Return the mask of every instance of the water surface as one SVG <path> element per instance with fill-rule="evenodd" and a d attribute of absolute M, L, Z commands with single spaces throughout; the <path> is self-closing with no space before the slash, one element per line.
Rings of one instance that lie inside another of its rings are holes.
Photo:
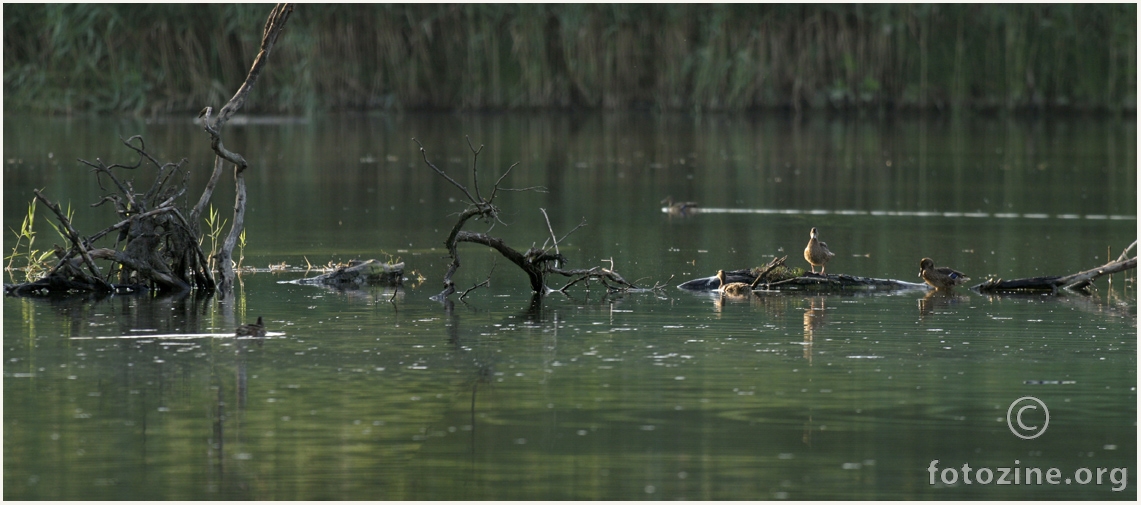
<path fill-rule="evenodd" d="M 117 297 L 100 301 L 4 299 L 4 495 L 5 499 L 1009 499 L 1136 499 L 1136 300 L 1133 282 L 1122 275 L 1099 281 L 1093 296 L 982 296 L 961 288 L 953 297 L 917 292 L 824 295 L 766 293 L 741 301 L 673 289 L 682 281 L 787 255 L 795 267 L 813 225 L 837 254 L 829 272 L 914 281 L 924 255 L 978 279 L 1067 274 L 1100 265 L 1136 238 L 1136 129 L 1133 120 L 854 120 L 774 117 L 619 115 L 437 115 L 333 117 L 227 126 L 227 146 L 250 159 L 247 266 L 304 265 L 373 257 L 405 260 L 410 278 L 404 289 L 340 292 L 286 283 L 302 272 L 246 274 L 232 299 Z M 77 209 L 76 226 L 89 235 L 112 223 L 111 215 L 85 207 L 100 198 L 99 184 L 74 159 L 134 162 L 116 140 L 140 133 L 160 160 L 187 159 L 192 200 L 205 182 L 212 159 L 203 133 L 187 121 L 53 120 L 5 119 L 4 225 L 18 229 L 33 187 Z M 523 249 L 548 239 L 544 208 L 557 235 L 588 222 L 559 245 L 573 267 L 610 266 L 642 285 L 667 285 L 657 292 L 608 295 L 596 285 L 533 302 L 523 275 L 487 249 L 466 244 L 456 284 L 463 290 L 492 275 L 491 285 L 445 305 L 433 301 L 447 261 L 441 243 L 463 205 L 463 194 L 427 169 L 412 137 L 425 144 L 429 159 L 469 185 L 472 159 L 465 134 L 478 149 L 482 194 L 512 164 L 505 187 L 545 187 L 545 192 L 500 192 L 503 223 L 471 223 Z M 1088 484 L 948 485 L 928 467 L 1058 468 L 1065 479 L 1092 476 Z M 1051 409 L 1048 431 L 1034 440 L 1018 439 L 1006 425 L 1007 407 L 1022 396 L 1036 396 Z M 712 211 L 682 218 L 660 212 L 664 197 L 696 201 Z M 273 333 L 262 341 L 233 338 L 233 327 L 262 315 Z M 40 208 L 38 248 L 58 242 Z M 234 198 L 224 182 L 214 202 L 222 208 Z"/>

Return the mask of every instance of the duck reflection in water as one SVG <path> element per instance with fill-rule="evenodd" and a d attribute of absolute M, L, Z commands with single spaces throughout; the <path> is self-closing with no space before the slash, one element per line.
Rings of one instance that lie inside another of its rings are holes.
<path fill-rule="evenodd" d="M 927 292 L 924 298 L 918 300 L 919 311 L 921 319 L 937 311 L 948 308 L 952 305 L 968 301 L 970 297 L 963 295 L 957 295 L 953 292 L 940 289 L 934 289 Z"/>
<path fill-rule="evenodd" d="M 813 297 L 808 299 L 810 304 L 803 314 L 803 356 L 811 366 L 813 352 L 814 334 L 825 322 L 826 317 L 824 297 Z"/>

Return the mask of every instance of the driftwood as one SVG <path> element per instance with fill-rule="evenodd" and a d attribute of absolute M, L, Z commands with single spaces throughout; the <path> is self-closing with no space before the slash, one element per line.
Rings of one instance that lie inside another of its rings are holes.
<path fill-rule="evenodd" d="M 837 291 L 872 290 L 876 291 L 914 289 L 927 289 L 928 285 L 888 279 L 880 279 L 839 274 L 817 274 L 807 273 L 801 268 L 790 268 L 784 265 L 787 255 L 770 261 L 767 265 L 751 269 L 725 271 L 726 283 L 741 282 L 750 284 L 754 290 L 787 291 Z M 694 291 L 714 291 L 720 288 L 721 282 L 716 276 L 691 280 L 676 286 L 680 289 Z"/>
<path fill-rule="evenodd" d="M 222 142 L 221 131 L 226 122 L 244 105 L 249 94 L 265 66 L 278 37 L 293 10 L 293 4 L 278 4 L 272 10 L 264 27 L 259 51 L 243 83 L 235 94 L 215 117 L 211 106 L 204 108 L 200 114 L 202 125 L 211 138 L 211 146 L 216 155 L 213 171 L 206 188 L 190 214 L 191 222 L 197 223 L 209 200 L 227 162 L 234 165 L 235 193 L 234 215 L 230 230 L 219 251 L 215 254 L 216 264 L 219 271 L 218 290 L 223 298 L 232 290 L 235 275 L 232 262 L 232 252 L 243 229 L 246 198 L 246 187 L 243 173 L 248 164 L 241 155 L 227 150 Z"/>
<path fill-rule="evenodd" d="M 212 294 L 217 287 L 225 293 L 232 289 L 233 279 L 232 251 L 243 228 L 245 204 L 245 185 L 241 174 L 247 165 L 241 156 L 226 150 L 222 144 L 220 132 L 223 125 L 244 103 L 293 7 L 286 3 L 274 7 L 264 28 L 261 49 L 243 85 L 216 118 L 208 106 L 201 115 L 204 127 L 211 136 L 213 149 L 217 155 L 214 173 L 195 207 L 185 216 L 174 202 L 186 192 L 187 179 L 183 166 L 186 161 L 161 164 L 146 152 L 142 137 L 136 136 L 122 142 L 140 156 L 134 165 L 106 164 L 97 158 L 95 162 L 79 160 L 93 169 L 102 189 L 105 178 L 114 185 L 93 208 L 111 202 L 120 218 L 119 222 L 88 238 L 81 237 L 59 206 L 37 191 L 34 196 L 56 214 L 62 235 L 71 243 L 70 249 L 59 252 L 60 261 L 44 278 L 32 283 L 5 287 L 7 293 L 19 295 L 70 294 L 80 292 L 120 293 L 153 290 L 168 292 L 185 292 L 195 287 Z M 230 231 L 216 259 L 222 278 L 216 285 L 198 241 L 202 234 L 199 222 L 223 168 L 225 160 L 235 165 L 236 193 L 235 212 Z M 154 182 L 145 194 L 137 194 L 131 180 L 122 180 L 115 170 L 133 170 L 141 167 L 145 159 L 157 168 Z M 100 254 L 92 254 L 92 242 L 118 231 L 115 248 L 99 248 Z M 104 276 L 94 259 L 111 260 L 114 266 Z M 169 184 L 175 175 L 182 173 L 181 185 Z M 111 281 L 117 275 L 117 284 Z"/>
<path fill-rule="evenodd" d="M 95 162 L 78 160 L 92 168 L 100 185 L 107 192 L 92 207 L 111 203 L 119 217 L 119 222 L 85 238 L 73 225 L 67 213 L 38 190 L 33 191 L 35 198 L 55 214 L 61 235 L 70 243 L 70 248 L 56 247 L 58 262 L 44 277 L 34 282 L 6 287 L 6 293 L 19 296 L 89 293 L 133 293 L 153 290 L 160 292 L 184 292 L 196 287 L 207 292 L 213 292 L 214 284 L 196 236 L 174 201 L 186 191 L 186 178 L 179 184 L 171 183 L 185 162 L 161 164 L 147 152 L 142 137 L 135 136 L 122 142 L 140 157 L 134 165 L 108 164 L 97 158 Z M 156 169 L 153 183 L 145 193 L 136 193 L 133 180 L 120 178 L 118 170 L 136 170 L 144 165 L 144 160 Z M 116 237 L 114 247 L 95 248 L 92 244 L 108 236 Z M 105 274 L 94 260 L 109 260 L 113 265 Z M 106 180 L 112 183 L 110 190 L 103 185 Z"/>
<path fill-rule="evenodd" d="M 70 255 L 61 249 L 57 251 L 57 255 L 62 260 L 52 272 L 36 281 L 14 285 L 5 285 L 5 294 L 13 296 L 55 296 L 64 295 L 68 296 L 83 293 L 98 296 L 106 296 L 112 294 L 130 294 L 150 291 L 146 284 L 120 284 L 108 283 L 84 270 L 88 259 L 92 260 L 114 259 L 124 253 L 106 248 L 87 250 L 87 258 Z"/>
<path fill-rule="evenodd" d="M 496 223 L 507 225 L 499 219 L 500 210 L 493 202 L 500 191 L 545 190 L 540 187 L 516 189 L 501 188 L 501 184 L 517 163 L 510 166 L 496 181 L 488 198 L 483 197 L 479 189 L 477 162 L 483 147 L 475 148 L 468 139 L 468 145 L 473 155 L 472 172 L 472 190 L 460 183 L 430 161 L 422 144 L 417 139 L 413 139 L 419 146 L 425 164 L 464 194 L 469 206 L 462 212 L 446 238 L 445 245 L 451 259 L 444 277 L 444 289 L 432 298 L 442 302 L 457 291 L 452 277 L 461 265 L 457 245 L 464 242 L 481 244 L 498 251 L 501 255 L 520 268 L 528 277 L 532 291 L 540 296 L 553 292 L 564 292 L 577 283 L 595 281 L 605 286 L 608 291 L 633 291 L 643 289 L 628 281 L 613 269 L 613 260 L 609 269 L 599 266 L 583 269 L 566 269 L 562 267 L 568 260 L 558 251 L 559 243 L 566 239 L 571 233 L 586 225 L 585 220 L 561 238 L 557 238 L 547 217 L 548 230 L 551 237 L 540 247 L 532 247 L 522 252 L 506 244 L 502 239 L 483 233 L 464 230 L 464 226 L 473 218 L 480 218 L 494 227 Z M 546 279 L 549 274 L 558 274 L 572 279 L 560 288 L 554 289 L 546 287 Z M 486 281 L 462 293 L 464 297 L 479 285 L 487 285 Z M 547 215 L 545 209 L 540 209 L 546 219 Z M 661 289 L 655 285 L 652 289 Z"/>
<path fill-rule="evenodd" d="M 854 276 L 843 274 L 809 274 L 803 276 L 766 285 L 767 289 L 783 290 L 846 291 L 852 290 L 881 291 L 908 290 L 912 289 L 921 290 L 931 289 L 924 283 L 915 283 L 891 279 L 884 279 Z"/>
<path fill-rule="evenodd" d="M 985 282 L 972 287 L 971 289 L 980 293 L 992 293 L 996 294 L 1007 293 L 1049 292 L 1056 294 L 1061 289 L 1088 294 L 1088 289 L 1094 280 L 1102 276 L 1136 268 L 1137 257 L 1128 258 L 1128 253 L 1137 245 L 1135 240 L 1117 259 L 1095 268 L 1064 276 L 1051 276 L 1017 279 L 1005 281 L 1001 279 L 990 279 Z"/>
<path fill-rule="evenodd" d="M 853 276 L 844 274 L 807 274 L 787 279 L 771 283 L 760 282 L 754 285 L 754 290 L 785 291 L 865 291 L 920 290 L 930 289 L 926 284 L 895 280 Z M 707 278 L 694 279 L 676 286 L 680 289 L 694 291 L 716 291 L 721 284 L 715 275 Z M 749 268 L 725 273 L 727 282 L 743 282 L 751 284 L 757 279 Z"/>
<path fill-rule="evenodd" d="M 331 272 L 315 277 L 299 279 L 295 282 L 299 284 L 332 286 L 343 289 L 377 285 L 388 286 L 399 286 L 403 283 L 404 262 L 394 264 L 386 263 L 374 259 L 364 260 L 351 260 L 347 266 L 342 266 Z"/>
<path fill-rule="evenodd" d="M 726 283 L 741 282 L 750 284 L 756 289 L 783 291 L 793 290 L 834 291 L 866 290 L 879 291 L 912 289 L 921 290 L 931 289 L 927 284 L 838 274 L 806 274 L 802 268 L 782 268 L 784 257 L 772 261 L 766 267 L 725 271 Z M 1127 254 L 1137 246 L 1135 240 L 1117 259 L 1095 268 L 1063 276 L 1047 276 L 1010 280 L 992 279 L 970 288 L 974 291 L 987 294 L 1050 292 L 1055 293 L 1062 289 L 1083 293 L 1087 293 L 1094 280 L 1102 276 L 1136 268 L 1136 257 L 1129 258 Z M 677 286 L 681 289 L 695 291 L 716 291 L 722 283 L 715 275 L 688 281 Z"/>

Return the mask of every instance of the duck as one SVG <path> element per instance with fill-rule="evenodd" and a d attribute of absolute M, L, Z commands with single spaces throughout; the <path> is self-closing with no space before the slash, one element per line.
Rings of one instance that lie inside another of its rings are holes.
<path fill-rule="evenodd" d="M 919 276 L 929 285 L 937 289 L 952 289 L 956 286 L 964 283 L 971 279 L 962 273 L 947 267 L 935 267 L 932 259 L 928 258 L 923 258 L 920 263 L 920 269 Z"/>
<path fill-rule="evenodd" d="M 666 206 L 667 213 L 673 215 L 687 215 L 696 212 L 698 205 L 696 202 L 689 201 L 681 202 L 674 202 L 671 196 L 662 200 L 660 203 Z"/>
<path fill-rule="evenodd" d="M 266 329 L 263 322 L 263 318 L 259 316 L 256 323 L 249 323 L 239 326 L 236 330 L 236 336 L 243 336 L 264 337 L 266 334 Z"/>
<path fill-rule="evenodd" d="M 722 294 L 736 297 L 748 295 L 752 293 L 752 285 L 742 282 L 738 282 L 726 283 L 726 278 L 724 270 L 718 270 L 717 277 L 720 282 L 718 289 Z"/>
<path fill-rule="evenodd" d="M 813 227 L 810 232 L 810 239 L 804 251 L 804 257 L 810 264 L 812 268 L 812 273 L 816 274 L 815 267 L 820 265 L 821 269 L 820 274 L 824 274 L 826 263 L 836 255 L 830 251 L 826 243 L 819 240 L 817 227 Z"/>

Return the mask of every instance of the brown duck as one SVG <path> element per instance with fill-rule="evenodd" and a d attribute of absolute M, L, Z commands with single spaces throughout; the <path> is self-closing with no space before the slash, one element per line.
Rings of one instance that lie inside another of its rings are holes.
<path fill-rule="evenodd" d="M 747 283 L 739 282 L 726 283 L 726 278 L 724 270 L 718 270 L 717 277 L 720 282 L 719 288 L 718 289 L 722 294 L 735 297 L 745 296 L 751 294 L 753 286 Z"/>
<path fill-rule="evenodd" d="M 821 267 L 820 274 L 824 274 L 825 264 L 835 256 L 829 249 L 826 243 L 819 240 L 817 228 L 813 227 L 810 232 L 810 239 L 804 251 L 804 257 L 810 264 L 812 268 L 812 273 L 815 273 L 815 267 Z"/>
<path fill-rule="evenodd" d="M 674 202 L 671 195 L 660 202 L 665 205 L 668 214 L 678 216 L 685 216 L 696 212 L 698 208 L 698 204 L 692 201 Z"/>
<path fill-rule="evenodd" d="M 236 336 L 243 336 L 264 337 L 266 334 L 266 329 L 263 322 L 263 318 L 259 316 L 256 323 L 249 323 L 239 326 L 236 330 Z"/>
<path fill-rule="evenodd" d="M 922 258 L 920 265 L 921 269 L 919 276 L 929 285 L 939 289 L 952 289 L 956 286 L 964 283 L 970 279 L 970 278 L 960 272 L 947 267 L 935 267 L 932 259 L 928 258 Z"/>

